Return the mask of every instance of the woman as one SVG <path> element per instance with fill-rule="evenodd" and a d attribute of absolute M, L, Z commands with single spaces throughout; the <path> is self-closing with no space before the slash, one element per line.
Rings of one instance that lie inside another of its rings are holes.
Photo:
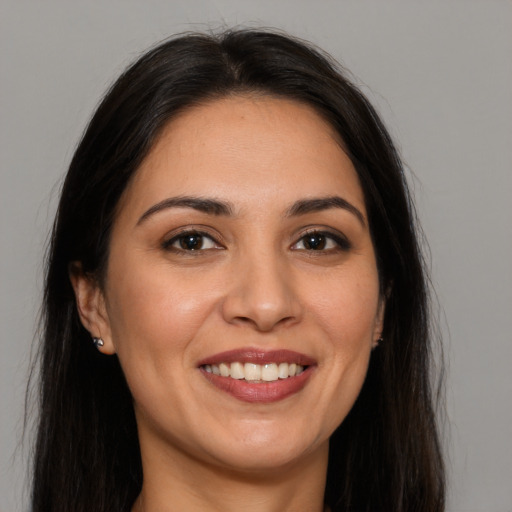
<path fill-rule="evenodd" d="M 309 511 L 441 511 L 444 505 L 444 477 L 429 380 L 429 328 L 427 292 L 411 205 L 399 158 L 376 112 L 331 60 L 302 42 L 270 32 L 234 31 L 215 36 L 196 34 L 173 38 L 144 55 L 118 79 L 95 113 L 74 156 L 65 181 L 50 246 L 45 296 L 45 330 L 41 361 L 40 421 L 35 456 L 33 511 L 180 511 L 184 510 Z"/>

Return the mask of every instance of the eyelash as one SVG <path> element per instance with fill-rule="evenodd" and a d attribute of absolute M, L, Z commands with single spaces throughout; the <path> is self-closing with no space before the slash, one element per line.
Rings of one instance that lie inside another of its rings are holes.
<path fill-rule="evenodd" d="M 173 245 L 183 240 L 187 237 L 200 237 L 204 242 L 204 239 L 208 239 L 214 243 L 217 247 L 214 248 L 222 248 L 221 244 L 220 244 L 208 233 L 199 230 L 193 229 L 185 230 L 181 232 L 169 239 L 164 241 L 162 244 L 162 249 L 182 253 L 199 253 L 208 250 L 214 249 L 213 247 L 205 249 L 200 248 L 198 249 L 188 249 L 177 247 L 173 247 Z"/>
<path fill-rule="evenodd" d="M 341 251 L 345 252 L 351 249 L 352 246 L 347 238 L 340 234 L 336 234 L 332 232 L 324 230 L 312 229 L 302 234 L 298 241 L 294 243 L 292 247 L 296 245 L 301 242 L 304 242 L 307 237 L 323 237 L 326 241 L 330 240 L 334 242 L 335 247 L 330 248 L 322 250 L 308 249 L 300 249 L 309 252 L 320 252 L 329 253 Z"/>
<path fill-rule="evenodd" d="M 191 229 L 181 232 L 162 243 L 162 249 L 169 251 L 173 251 L 179 253 L 194 253 L 198 254 L 205 251 L 216 249 L 223 248 L 221 244 L 214 239 L 210 234 L 199 230 Z M 304 243 L 307 237 L 323 237 L 326 244 L 330 241 L 334 242 L 335 247 L 330 247 L 326 249 L 294 249 L 307 252 L 324 253 L 330 253 L 342 251 L 345 252 L 351 249 L 351 244 L 344 236 L 330 232 L 331 231 L 313 229 L 308 231 L 300 236 L 300 237 L 291 247 L 296 247 L 300 242 Z M 205 249 L 202 246 L 198 249 L 188 249 L 181 247 L 174 247 L 174 244 L 181 242 L 188 237 L 200 237 L 203 243 L 205 239 L 209 240 L 217 247 L 209 247 Z"/>

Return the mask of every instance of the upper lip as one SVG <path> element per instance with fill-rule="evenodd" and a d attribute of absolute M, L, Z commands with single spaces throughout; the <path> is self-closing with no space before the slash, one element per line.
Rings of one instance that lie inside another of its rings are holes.
<path fill-rule="evenodd" d="M 231 363 L 235 362 L 259 364 L 282 363 L 294 363 L 303 366 L 310 366 L 316 364 L 316 361 L 311 357 L 304 354 L 289 350 L 284 349 L 270 350 L 266 350 L 250 348 L 237 349 L 226 351 L 209 356 L 198 362 L 198 366 L 209 365 L 217 365 L 221 363 Z"/>

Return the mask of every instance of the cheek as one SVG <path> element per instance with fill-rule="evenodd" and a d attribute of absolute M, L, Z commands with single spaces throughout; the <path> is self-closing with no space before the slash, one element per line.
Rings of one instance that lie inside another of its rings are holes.
<path fill-rule="evenodd" d="M 154 268 L 144 271 L 144 265 L 133 264 L 130 272 L 112 268 L 110 278 L 117 285 L 110 290 L 107 307 L 112 336 L 119 357 L 123 360 L 130 358 L 160 357 L 162 361 L 171 357 L 186 357 L 186 348 L 215 306 L 216 298 L 212 292 L 205 292 L 205 285 L 193 279 L 179 279 L 166 269 Z"/>
<path fill-rule="evenodd" d="M 328 343 L 325 347 L 327 356 L 323 359 L 322 386 L 323 392 L 322 397 L 325 416 L 328 420 L 325 431 L 329 434 L 343 421 L 355 402 L 366 377 L 373 339 L 378 319 L 379 293 L 377 273 L 370 267 L 367 272 L 341 272 L 337 277 L 335 285 L 324 286 L 324 293 L 316 295 L 311 307 L 316 323 L 322 330 Z"/>
<path fill-rule="evenodd" d="M 336 279 L 332 279 L 321 289 L 315 294 L 310 303 L 312 310 L 317 317 L 318 324 L 322 325 L 334 345 L 342 352 L 349 352 L 363 346 L 371 345 L 378 320 L 379 294 L 377 273 L 370 268 L 365 272 L 342 272 Z"/>
<path fill-rule="evenodd" d="M 171 411 L 180 411 L 179 417 L 184 417 L 188 411 L 183 408 L 183 396 L 187 396 L 187 377 L 194 369 L 197 334 L 208 324 L 208 318 L 216 302 L 216 297 L 197 289 L 205 284 L 192 279 L 180 279 L 163 268 L 143 271 L 143 265 L 133 265 L 133 272 L 123 272 L 124 269 L 112 269 L 111 277 L 116 286 L 111 288 L 108 297 L 108 311 L 113 342 L 124 374 L 138 410 L 146 419 L 164 417 Z M 162 403 L 172 405 L 166 412 L 162 412 Z M 165 420 L 171 425 L 175 421 L 172 415 Z"/>

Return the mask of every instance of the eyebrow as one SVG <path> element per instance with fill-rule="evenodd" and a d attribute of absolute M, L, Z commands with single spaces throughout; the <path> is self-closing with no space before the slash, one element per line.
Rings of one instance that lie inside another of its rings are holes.
<path fill-rule="evenodd" d="M 233 214 L 233 208 L 229 203 L 217 200 L 187 196 L 182 196 L 178 197 L 173 197 L 165 199 L 149 208 L 139 219 L 137 223 L 138 225 L 156 213 L 171 208 L 190 208 L 210 215 L 221 216 L 229 216 Z"/>
<path fill-rule="evenodd" d="M 233 206 L 228 202 L 212 199 L 188 196 L 175 197 L 167 198 L 149 208 L 138 220 L 137 226 L 153 215 L 164 210 L 174 208 L 190 208 L 210 215 L 219 216 L 233 216 Z M 365 219 L 361 211 L 349 202 L 341 197 L 337 196 L 326 197 L 304 199 L 295 202 L 286 212 L 286 217 L 293 217 L 335 208 L 343 209 L 353 214 L 365 228 L 366 224 Z"/>
<path fill-rule="evenodd" d="M 286 215 L 289 217 L 300 216 L 308 213 L 317 212 L 329 209 L 336 208 L 343 209 L 353 214 L 365 228 L 366 226 L 365 217 L 359 209 L 349 202 L 341 197 L 337 196 L 328 196 L 330 197 L 315 198 L 300 200 L 296 202 L 287 210 Z"/>

